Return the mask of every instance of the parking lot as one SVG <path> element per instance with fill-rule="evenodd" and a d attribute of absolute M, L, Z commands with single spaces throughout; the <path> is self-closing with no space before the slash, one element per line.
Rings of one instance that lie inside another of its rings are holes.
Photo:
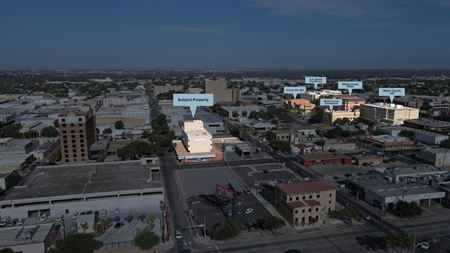
<path fill-rule="evenodd" d="M 239 175 L 248 187 L 249 188 L 254 188 L 259 191 L 263 189 L 263 184 L 269 184 L 273 185 L 277 183 L 287 182 L 291 180 L 301 180 L 301 178 L 290 170 L 281 164 L 273 163 L 274 164 L 255 165 L 241 166 L 233 167 L 234 172 Z"/>

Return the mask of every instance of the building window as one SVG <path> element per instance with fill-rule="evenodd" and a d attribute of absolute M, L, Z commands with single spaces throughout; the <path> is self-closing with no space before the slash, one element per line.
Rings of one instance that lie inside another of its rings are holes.
<path fill-rule="evenodd" d="M 299 196 L 298 197 L 297 195 L 296 200 L 299 200 Z"/>
<path fill-rule="evenodd" d="M 64 122 L 65 122 L 65 118 L 62 118 L 61 121 Z"/>
<path fill-rule="evenodd" d="M 318 193 L 317 198 L 320 198 L 320 194 L 319 195 Z"/>
<path fill-rule="evenodd" d="M 83 124 L 79 123 L 81 124 L 78 124 L 79 127 L 83 127 Z"/>
<path fill-rule="evenodd" d="M 63 122 L 62 127 L 66 127 L 66 123 L 65 125 Z"/>
<path fill-rule="evenodd" d="M 306 198 L 306 196 L 303 196 L 302 199 L 305 200 Z"/>
<path fill-rule="evenodd" d="M 76 138 L 75 135 L 70 136 L 73 138 L 71 139 L 75 139 Z"/>
<path fill-rule="evenodd" d="M 81 122 L 82 120 L 81 116 L 79 119 L 78 117 L 78 121 Z"/>
<path fill-rule="evenodd" d="M 69 162 L 69 159 L 65 159 L 65 162 Z"/>
<path fill-rule="evenodd" d="M 292 197 L 289 197 L 289 201 L 292 201 Z"/>
<path fill-rule="evenodd" d="M 74 134 L 75 132 L 75 130 L 71 130 L 71 133 Z"/>
<path fill-rule="evenodd" d="M 319 211 L 319 208 L 316 208 L 316 212 Z"/>
<path fill-rule="evenodd" d="M 309 199 L 312 199 L 312 195 L 309 195 Z"/>
<path fill-rule="evenodd" d="M 73 127 L 76 125 L 73 123 L 71 123 L 70 126 Z"/>
<path fill-rule="evenodd" d="M 330 193 L 329 196 L 332 197 L 332 193 Z"/>
<path fill-rule="evenodd" d="M 298 210 L 295 210 L 295 214 L 298 214 Z"/>
<path fill-rule="evenodd" d="M 332 201 L 330 199 L 329 203 L 330 205 Z"/>
<path fill-rule="evenodd" d="M 309 211 L 310 212 L 313 210 L 310 208 Z"/>
<path fill-rule="evenodd" d="M 302 209 L 302 213 L 305 213 L 305 209 Z"/>

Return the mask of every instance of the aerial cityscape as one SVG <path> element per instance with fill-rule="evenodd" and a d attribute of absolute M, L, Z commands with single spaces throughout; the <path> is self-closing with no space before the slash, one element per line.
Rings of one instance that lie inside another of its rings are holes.
<path fill-rule="evenodd" d="M 391 1 L 315 0 L 192 0 L 30 1 L 24 0 L 0 4 L 0 24 L 2 35 L 0 42 L 0 253 L 97 253 L 212 252 L 263 253 L 450 252 L 450 3 L 444 0 Z"/>

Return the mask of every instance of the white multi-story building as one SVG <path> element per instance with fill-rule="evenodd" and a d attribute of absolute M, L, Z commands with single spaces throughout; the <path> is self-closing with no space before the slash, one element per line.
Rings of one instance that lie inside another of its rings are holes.
<path fill-rule="evenodd" d="M 384 103 L 375 103 L 373 104 L 365 104 L 361 105 L 361 117 L 368 120 L 376 122 L 385 122 L 390 123 L 396 125 L 403 124 L 404 121 L 410 119 L 419 119 L 419 109 L 407 107 L 400 105 Z"/>
<path fill-rule="evenodd" d="M 212 148 L 212 136 L 203 126 L 203 121 L 199 120 L 194 120 L 192 121 L 184 121 L 183 123 L 182 140 L 183 144 L 190 153 L 204 153 L 211 152 Z"/>

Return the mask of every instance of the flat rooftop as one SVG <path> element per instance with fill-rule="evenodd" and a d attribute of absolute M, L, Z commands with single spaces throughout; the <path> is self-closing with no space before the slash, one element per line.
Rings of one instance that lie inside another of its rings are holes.
<path fill-rule="evenodd" d="M 364 106 L 374 107 L 387 109 L 404 110 L 417 110 L 419 109 L 404 106 L 402 105 L 387 103 L 374 103 L 372 104 L 364 104 Z"/>
<path fill-rule="evenodd" d="M 47 223 L 49 224 L 44 224 L 25 226 L 21 226 L 0 228 L 0 248 L 11 246 L 31 244 L 44 242 L 47 236 L 53 227 L 53 223 Z"/>
<path fill-rule="evenodd" d="M 427 194 L 444 193 L 443 191 L 439 191 L 434 189 L 427 185 L 418 183 L 419 184 L 404 184 L 388 182 L 388 181 L 380 179 L 353 179 L 352 182 L 381 196 L 386 197 L 404 196 L 415 195 Z"/>
<path fill-rule="evenodd" d="M 430 165 L 415 165 L 417 166 L 399 167 L 391 168 L 387 168 L 386 171 L 391 173 L 395 175 L 402 175 L 417 174 L 421 174 L 425 173 L 425 174 L 434 172 L 436 173 L 440 173 L 444 174 L 448 171 L 445 171 Z"/>
<path fill-rule="evenodd" d="M 337 159 L 345 157 L 345 155 L 337 153 L 316 153 L 314 154 L 309 154 L 301 155 L 301 158 L 304 160 L 314 160 L 331 159 Z"/>
<path fill-rule="evenodd" d="M 37 167 L 21 186 L 16 186 L 0 200 L 9 200 L 33 198 L 83 194 L 90 193 L 113 192 L 154 188 L 159 188 L 163 186 L 159 172 L 151 172 L 151 168 L 159 165 L 142 165 L 140 161 L 81 164 L 72 165 L 50 166 Z"/>
<path fill-rule="evenodd" d="M 205 123 L 222 123 L 223 121 L 221 118 L 214 114 L 210 113 L 196 113 L 195 118 L 192 118 L 192 115 L 188 114 L 189 115 L 184 115 L 183 118 L 185 121 L 196 120 L 200 120 L 204 122 Z"/>
<path fill-rule="evenodd" d="M 433 128 L 449 128 L 450 126 L 450 122 L 449 122 L 438 120 L 427 118 L 418 118 L 420 119 L 415 119 L 405 120 L 406 123 L 411 123 L 422 126 L 429 126 Z"/>

